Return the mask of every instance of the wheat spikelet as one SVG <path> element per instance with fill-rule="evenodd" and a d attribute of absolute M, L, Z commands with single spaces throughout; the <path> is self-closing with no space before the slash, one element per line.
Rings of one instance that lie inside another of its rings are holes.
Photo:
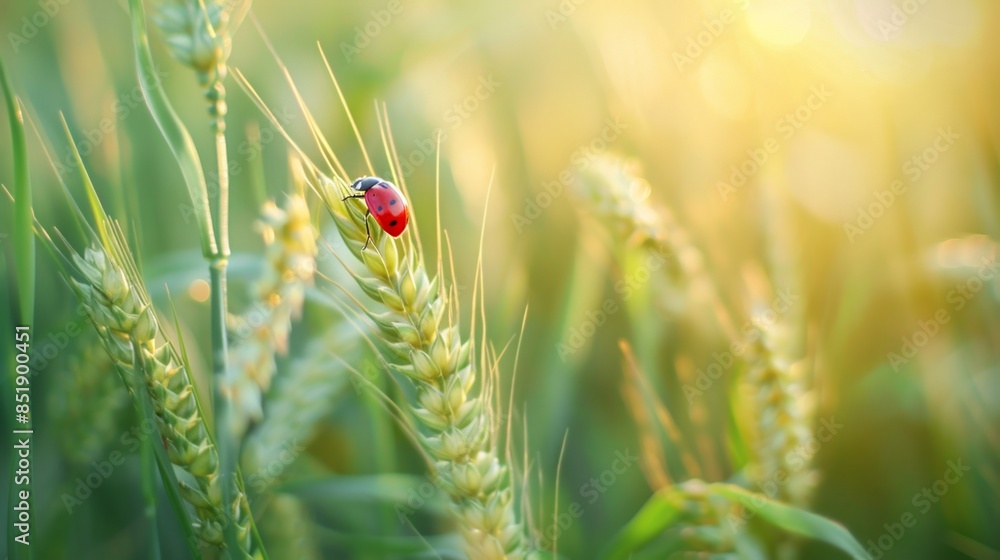
<path fill-rule="evenodd" d="M 420 440 L 433 462 L 437 483 L 452 496 L 454 510 L 461 527 L 469 557 L 478 560 L 525 558 L 527 541 L 513 511 L 513 495 L 508 469 L 498 458 L 486 401 L 474 392 L 477 373 L 470 359 L 470 343 L 462 340 L 458 328 L 451 320 L 449 304 L 437 277 L 430 280 L 418 251 L 408 237 L 393 239 L 376 227 L 371 228 L 373 241 L 369 249 L 362 250 L 367 237 L 364 205 L 356 200 L 341 201 L 339 193 L 345 186 L 319 175 L 316 187 L 348 248 L 363 265 L 363 269 L 351 272 L 360 287 L 383 310 L 366 312 L 375 323 L 388 351 L 386 358 L 392 368 L 412 380 L 417 390 L 416 402 L 408 403 L 420 426 Z"/>
<path fill-rule="evenodd" d="M 235 520 L 243 550 L 238 551 L 239 557 L 250 557 L 249 509 L 242 493 L 236 491 L 237 501 L 231 506 L 223 505 L 219 478 L 218 454 L 200 410 L 188 371 L 172 345 L 162 335 L 152 306 L 119 230 L 112 229 L 105 238 L 113 249 L 113 256 L 97 246 L 86 249 L 82 255 L 72 250 L 67 259 L 75 273 L 68 281 L 95 327 L 104 347 L 130 391 L 146 389 L 151 399 L 159 431 L 164 439 L 170 461 L 189 477 L 190 482 L 179 480 L 181 494 L 193 507 L 197 518 L 195 532 L 205 543 L 218 546 L 223 544 L 222 526 L 230 520 Z"/>
<path fill-rule="evenodd" d="M 709 494 L 709 485 L 699 479 L 693 479 L 676 486 L 684 506 L 679 535 L 681 546 L 685 550 L 670 557 L 675 559 L 689 558 L 694 559 L 707 558 L 720 559 L 737 559 L 733 528 L 728 526 L 729 514 L 734 511 L 734 507 L 729 501 Z"/>
<path fill-rule="evenodd" d="M 807 445 L 813 438 L 811 405 L 804 387 L 802 363 L 791 363 L 781 353 L 782 341 L 777 327 L 763 329 L 754 345 L 755 351 L 747 370 L 744 390 L 748 392 L 753 416 L 757 421 L 751 436 L 752 460 L 748 470 L 748 477 L 761 488 L 777 485 L 777 495 L 772 497 L 797 506 L 807 505 L 816 481 L 816 474 L 808 465 L 801 462 Z M 782 472 L 788 478 L 783 483 L 777 476 Z"/>
<path fill-rule="evenodd" d="M 58 381 L 52 385 L 48 403 L 58 436 L 58 441 L 63 452 L 74 464 L 84 465 L 101 455 L 119 434 L 120 421 L 129 404 L 128 396 L 113 373 L 113 364 L 105 351 L 88 336 L 90 344 L 84 345 L 67 363 L 65 374 L 60 372 Z"/>
<path fill-rule="evenodd" d="M 224 130 L 227 111 L 226 94 L 223 82 L 227 74 L 228 62 L 232 47 L 231 31 L 247 8 L 249 3 L 238 0 L 227 2 L 216 0 L 160 0 L 156 5 L 154 21 L 163 33 L 172 55 L 181 63 L 193 69 L 209 103 L 209 112 L 215 119 L 214 124 L 220 132 Z"/>

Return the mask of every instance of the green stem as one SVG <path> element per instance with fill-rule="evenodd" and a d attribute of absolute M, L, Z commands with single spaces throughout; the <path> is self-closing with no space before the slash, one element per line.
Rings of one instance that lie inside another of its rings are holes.
<path fill-rule="evenodd" d="M 218 256 L 210 262 L 211 294 L 211 322 L 215 389 L 213 402 L 215 415 L 216 442 L 220 458 L 220 480 L 223 502 L 227 518 L 223 528 L 226 544 L 231 553 L 242 548 L 238 539 L 235 520 L 228 517 L 232 515 L 232 506 L 235 502 L 234 487 L 235 460 L 237 445 L 232 428 L 232 406 L 230 398 L 224 391 L 228 368 L 228 352 L 226 334 L 226 271 L 227 261 L 225 257 Z"/>
<path fill-rule="evenodd" d="M 218 189 L 219 197 L 217 212 L 219 250 L 210 261 L 211 295 L 211 320 L 215 389 L 214 400 L 216 440 L 220 457 L 220 481 L 227 517 L 233 514 L 232 508 L 236 501 L 235 497 L 237 460 L 240 434 L 234 432 L 232 402 L 223 389 L 229 378 L 228 347 L 226 334 L 227 302 L 227 268 L 230 251 L 228 232 L 229 181 L 225 112 L 225 89 L 221 82 L 226 70 L 224 64 L 219 67 L 218 77 L 211 86 L 206 97 L 210 100 L 210 113 L 214 118 L 212 127 L 214 131 L 218 174 Z M 231 556 L 241 549 L 237 533 L 236 520 L 227 518 L 224 527 L 224 537 Z"/>
<path fill-rule="evenodd" d="M 144 512 L 149 530 L 148 557 L 152 560 L 157 560 L 161 559 L 156 511 L 157 507 L 155 477 L 159 476 L 156 464 L 154 445 L 159 443 L 155 435 L 151 435 L 142 439 L 140 448 L 141 476 L 141 487 L 144 504 Z M 147 426 L 155 421 L 147 399 L 140 392 L 137 404 L 140 416 L 140 426 Z"/>
<path fill-rule="evenodd" d="M 224 117 L 219 116 L 215 122 L 215 139 L 218 167 L 219 198 L 218 211 L 219 238 L 221 256 L 228 257 L 230 252 L 228 233 L 229 197 L 229 171 Z"/>

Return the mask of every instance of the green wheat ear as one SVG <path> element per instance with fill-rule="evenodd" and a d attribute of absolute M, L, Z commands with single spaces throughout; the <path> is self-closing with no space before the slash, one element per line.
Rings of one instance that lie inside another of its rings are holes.
<path fill-rule="evenodd" d="M 152 403 L 159 432 L 163 437 L 169 459 L 185 476 L 179 480 L 179 492 L 193 508 L 197 518 L 195 532 L 204 543 L 216 546 L 223 546 L 222 528 L 231 520 L 235 520 L 243 549 L 240 557 L 250 557 L 249 511 L 245 497 L 236 491 L 237 501 L 229 506 L 223 504 L 219 478 L 219 462 L 216 447 L 209 434 L 187 367 L 171 343 L 162 334 L 157 317 L 119 230 L 107 222 L 111 252 L 95 244 L 80 254 L 69 248 L 62 250 L 49 237 L 45 238 L 46 244 L 66 259 L 67 281 L 94 325 L 103 346 L 126 385 L 136 398 L 143 398 L 133 392 L 145 388 Z"/>
<path fill-rule="evenodd" d="M 316 188 L 350 251 L 363 266 L 357 270 L 348 269 L 363 291 L 377 306 L 372 310 L 362 307 L 377 328 L 377 333 L 387 348 L 385 358 L 393 370 L 409 378 L 417 390 L 415 401 L 406 404 L 420 426 L 419 440 L 433 461 L 433 468 L 438 484 L 450 494 L 470 558 L 480 560 L 525 558 L 528 541 L 514 513 L 512 481 L 507 466 L 499 460 L 488 403 L 474 387 L 481 380 L 470 356 L 470 343 L 463 340 L 449 313 L 449 302 L 436 277 L 431 279 L 415 246 L 407 237 L 395 239 L 379 230 L 372 233 L 373 244 L 363 251 L 366 235 L 364 204 L 356 200 L 340 201 L 345 184 L 318 175 Z"/>
<path fill-rule="evenodd" d="M 194 71 L 208 101 L 210 114 L 224 126 L 223 119 L 227 112 L 224 83 L 228 70 L 228 61 L 232 48 L 232 34 L 249 7 L 250 1 L 239 0 L 224 2 L 216 0 L 160 0 L 154 3 L 155 8 L 154 23 L 161 30 L 174 58 Z"/>
<path fill-rule="evenodd" d="M 817 473 L 808 465 L 801 462 L 802 451 L 813 438 L 813 407 L 804 384 L 804 362 L 791 363 L 783 354 L 780 335 L 776 327 L 763 329 L 759 338 L 754 345 L 754 352 L 747 369 L 744 386 L 756 423 L 751 435 L 751 461 L 747 473 L 749 479 L 761 488 L 774 483 L 778 473 L 787 473 L 787 479 L 778 485 L 778 495 L 773 497 L 799 507 L 807 506 L 816 483 Z"/>
<path fill-rule="evenodd" d="M 248 312 L 238 317 L 230 317 L 229 328 L 240 342 L 230 346 L 229 368 L 223 387 L 235 405 L 239 434 L 250 420 L 260 421 L 262 417 L 262 398 L 269 388 L 276 369 L 275 355 L 287 353 L 292 321 L 301 315 L 306 288 L 312 284 L 315 269 L 316 237 L 305 198 L 298 194 L 288 195 L 283 208 L 270 201 L 264 204 L 259 227 L 265 242 L 266 267 L 263 275 L 255 285 L 254 303 Z"/>

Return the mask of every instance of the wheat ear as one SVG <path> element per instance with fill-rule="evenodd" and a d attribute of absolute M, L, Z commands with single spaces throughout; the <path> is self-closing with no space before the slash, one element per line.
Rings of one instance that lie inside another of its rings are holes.
<path fill-rule="evenodd" d="M 371 228 L 373 243 L 367 250 L 363 250 L 367 238 L 364 205 L 358 200 L 341 201 L 346 186 L 319 175 L 316 187 L 351 253 L 363 264 L 363 269 L 350 271 L 365 294 L 380 307 L 379 311 L 365 310 L 375 324 L 387 350 L 385 358 L 392 368 L 412 380 L 417 390 L 416 401 L 408 405 L 421 427 L 419 440 L 433 461 L 433 470 L 439 485 L 450 494 L 469 556 L 476 560 L 525 558 L 527 540 L 513 510 L 513 494 L 508 468 L 499 460 L 486 400 L 475 392 L 477 373 L 470 356 L 470 342 L 462 340 L 458 327 L 453 323 L 447 298 L 438 278 L 430 279 L 420 255 L 409 236 L 394 239 L 375 226 Z"/>
<path fill-rule="evenodd" d="M 229 327 L 239 342 L 230 346 L 229 370 L 223 387 L 236 406 L 240 423 L 262 419 L 262 396 L 269 388 L 276 368 L 274 356 L 287 353 L 292 320 L 301 314 L 307 286 L 312 284 L 315 269 L 316 235 L 304 197 L 295 194 L 288 197 L 284 208 L 280 208 L 271 201 L 265 203 L 259 225 L 266 247 L 265 255 L 267 263 L 263 277 L 256 284 L 255 304 L 243 316 L 230 318 Z"/>
<path fill-rule="evenodd" d="M 652 187 L 643 177 L 638 162 L 623 159 L 615 156 L 605 155 L 593 161 L 586 167 L 576 173 L 573 183 L 575 193 L 583 201 L 585 208 L 609 229 L 617 237 L 626 239 L 629 243 L 658 252 L 668 258 L 669 270 L 673 281 L 679 287 L 691 286 L 703 290 L 712 288 L 712 283 L 705 270 L 701 253 L 691 242 L 687 231 L 678 224 L 670 212 L 663 208 L 654 208 L 650 202 Z"/>
<path fill-rule="evenodd" d="M 219 477 L 219 462 L 216 447 L 210 436 L 187 369 L 174 348 L 161 332 L 151 303 L 119 230 L 110 226 L 105 239 L 114 248 L 113 257 L 96 245 L 80 254 L 71 249 L 67 259 L 74 273 L 69 283 L 95 327 L 105 349 L 129 388 L 145 387 L 152 402 L 158 428 L 166 446 L 169 460 L 190 477 L 191 483 L 179 480 L 181 496 L 193 506 L 197 518 L 196 533 L 205 543 L 218 546 L 223 544 L 223 528 L 230 520 L 235 521 L 241 547 L 238 557 L 250 557 L 249 509 L 245 498 L 239 490 L 235 490 L 236 500 L 231 506 L 223 505 Z"/>
<path fill-rule="evenodd" d="M 816 474 L 807 463 L 801 463 L 804 450 L 813 437 L 811 405 L 804 387 L 802 371 L 803 363 L 790 363 L 780 352 L 781 340 L 773 327 L 764 329 L 755 345 L 755 351 L 747 370 L 744 390 L 748 391 L 757 423 L 751 438 L 752 460 L 748 470 L 748 477 L 761 488 L 777 485 L 777 495 L 772 497 L 800 507 L 807 505 L 816 481 Z M 787 480 L 783 481 L 775 479 L 779 473 L 787 474 Z"/>

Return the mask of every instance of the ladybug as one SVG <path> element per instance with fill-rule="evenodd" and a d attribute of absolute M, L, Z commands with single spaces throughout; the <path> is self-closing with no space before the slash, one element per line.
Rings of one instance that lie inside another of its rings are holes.
<path fill-rule="evenodd" d="M 394 184 L 379 177 L 361 177 L 353 182 L 351 188 L 357 193 L 346 196 L 341 200 L 346 200 L 350 198 L 363 198 L 367 207 L 365 218 L 367 239 L 363 251 L 372 239 L 370 233 L 368 215 L 373 215 L 379 226 L 387 233 L 393 237 L 399 237 L 405 229 L 408 223 L 409 214 L 406 199 Z"/>

